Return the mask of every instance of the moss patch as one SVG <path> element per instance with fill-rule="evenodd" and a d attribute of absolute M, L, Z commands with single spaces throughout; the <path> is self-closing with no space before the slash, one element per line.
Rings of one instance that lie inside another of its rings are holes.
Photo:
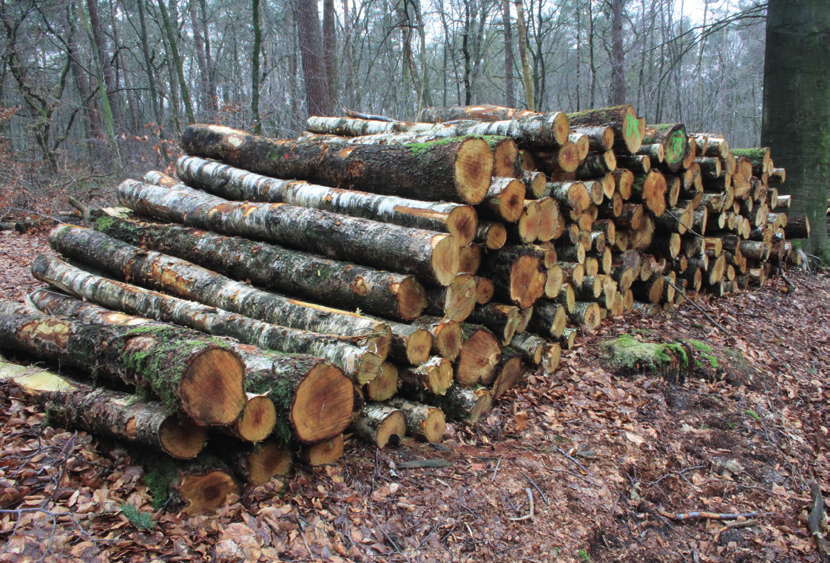
<path fill-rule="evenodd" d="M 690 364 L 689 354 L 692 350 L 677 342 L 669 343 L 643 342 L 635 339 L 626 333 L 617 338 L 601 343 L 602 358 L 605 363 L 616 370 L 627 374 L 640 373 L 648 373 L 663 377 L 672 382 L 683 382 L 685 378 L 685 372 Z"/>

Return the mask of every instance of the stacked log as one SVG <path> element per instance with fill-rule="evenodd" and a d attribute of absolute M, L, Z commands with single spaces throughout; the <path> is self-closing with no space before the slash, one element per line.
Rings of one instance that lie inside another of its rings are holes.
<path fill-rule="evenodd" d="M 285 472 L 290 454 L 310 466 L 335 463 L 344 450 L 344 431 L 380 448 L 396 445 L 405 434 L 426 441 L 441 441 L 446 419 L 474 424 L 530 370 L 554 371 L 577 337 L 630 310 L 653 315 L 704 292 L 720 296 L 763 280 L 787 261 L 791 237 L 809 234 L 809 223 L 787 215 L 790 199 L 777 191 L 786 173 L 774 168 L 768 149 L 731 149 L 722 135 L 687 132 L 682 123 L 648 124 L 630 105 L 571 113 L 537 113 L 494 106 L 425 108 L 420 122 L 311 117 L 307 134 L 296 140 L 268 139 L 221 126 L 193 124 L 184 131 L 176 179 L 156 172 L 118 186 L 119 209 L 92 210 L 92 228 L 61 225 L 50 234 L 50 243 L 63 258 L 37 257 L 32 274 L 53 288 L 32 293 L 28 309 L 10 303 L 0 306 L 0 346 L 115 379 L 123 388 L 90 390 L 86 383 L 49 374 L 46 390 L 28 386 L 32 373 L 0 363 L 0 376 L 18 383 L 24 395 L 60 413 L 65 424 L 93 430 L 105 425 L 109 436 L 148 445 L 180 459 L 197 455 L 208 433 L 222 435 L 224 457 L 237 477 L 257 485 Z M 231 379 L 204 394 L 200 385 Z M 198 409 L 186 401 L 208 396 Z"/>

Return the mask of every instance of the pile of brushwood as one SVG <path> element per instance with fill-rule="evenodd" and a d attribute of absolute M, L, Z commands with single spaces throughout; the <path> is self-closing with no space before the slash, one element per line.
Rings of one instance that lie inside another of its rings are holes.
<path fill-rule="evenodd" d="M 297 140 L 270 139 L 219 126 L 194 124 L 185 130 L 175 179 L 156 171 L 118 186 L 119 208 L 87 210 L 91 227 L 59 225 L 48 238 L 62 259 L 40 255 L 31 274 L 51 287 L 30 293 L 27 303 L 0 302 L 0 348 L 19 362 L 0 362 L 0 379 L 15 381 L 26 396 L 48 409 L 50 422 L 132 442 L 181 461 L 173 484 L 190 513 L 210 511 L 243 481 L 256 485 L 288 472 L 292 458 L 313 466 L 335 463 L 343 453 L 343 433 L 352 433 L 382 448 L 406 434 L 435 443 L 443 438 L 447 418 L 472 424 L 530 370 L 554 371 L 579 330 L 590 331 L 632 309 L 652 315 L 705 292 L 722 295 L 760 283 L 791 256 L 791 239 L 809 235 L 805 218 L 786 215 L 791 199 L 777 192 L 785 171 L 774 167 L 768 149 L 730 149 L 722 135 L 687 132 L 682 123 L 648 125 L 630 105 L 572 113 L 536 113 L 492 106 L 427 108 L 416 124 L 372 116 L 310 117 L 307 133 Z"/>

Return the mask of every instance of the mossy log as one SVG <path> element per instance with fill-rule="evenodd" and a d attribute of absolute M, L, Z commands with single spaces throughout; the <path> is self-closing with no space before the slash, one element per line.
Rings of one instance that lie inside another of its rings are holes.
<path fill-rule="evenodd" d="M 206 442 L 206 431 L 186 417 L 172 412 L 159 402 L 142 400 L 132 394 L 93 387 L 41 367 L 13 364 L 0 355 L 0 381 L 14 384 L 28 400 L 46 407 L 49 417 L 50 424 L 80 429 L 96 435 L 122 440 L 150 447 L 178 459 L 189 459 L 195 457 L 203 448 Z"/>
<path fill-rule="evenodd" d="M 305 355 L 285 355 L 266 352 L 254 346 L 229 342 L 228 346 L 243 360 L 246 372 L 245 388 L 248 394 L 266 396 L 276 410 L 274 417 L 258 417 L 266 412 L 252 413 L 253 418 L 247 421 L 242 418 L 245 412 L 244 408 L 231 424 L 228 433 L 237 437 L 245 433 L 254 438 L 264 439 L 274 428 L 276 435 L 287 441 L 292 435 L 304 443 L 311 443 L 331 437 L 345 429 L 352 409 L 352 385 L 339 369 L 322 359 Z M 39 308 L 104 326 L 128 326 L 149 331 L 163 332 L 173 325 L 120 313 L 66 296 L 39 290 L 29 298 Z M 277 420 L 281 424 L 275 428 Z"/>
<path fill-rule="evenodd" d="M 613 128 L 615 135 L 614 150 L 618 152 L 626 152 L 630 154 L 636 154 L 643 142 L 638 119 L 635 109 L 629 105 L 622 105 L 607 108 L 593 109 L 567 114 L 570 125 L 574 127 L 593 126 L 605 126 Z"/>
<path fill-rule="evenodd" d="M 411 320 L 418 317 L 426 306 L 427 300 L 424 288 L 413 276 L 376 270 L 346 262 L 330 260 L 316 255 L 237 237 L 230 237 L 173 224 L 162 225 L 138 221 L 127 221 L 114 217 L 100 217 L 95 224 L 96 229 L 110 236 L 131 244 L 187 260 L 238 280 L 246 280 L 260 286 L 348 309 L 359 309 L 366 312 L 403 320 Z"/>
<path fill-rule="evenodd" d="M 464 339 L 460 351 L 455 371 L 455 380 L 460 386 L 472 387 L 481 383 L 487 384 L 491 382 L 494 376 L 494 370 L 501 353 L 501 346 L 498 339 L 491 331 L 484 327 L 470 324 L 461 324 Z"/>
<path fill-rule="evenodd" d="M 471 243 L 476 230 L 477 216 L 472 206 L 445 202 L 427 202 L 316 185 L 300 180 L 281 180 L 260 175 L 217 162 L 194 157 L 181 157 L 177 163 L 177 174 L 185 184 L 229 200 L 288 204 L 300 207 L 308 207 L 345 215 L 413 228 L 450 233 L 458 239 L 459 246 Z"/>
<path fill-rule="evenodd" d="M 441 442 L 445 433 L 446 421 L 444 412 L 439 408 L 397 397 L 389 400 L 387 405 L 402 412 L 405 417 L 407 434 L 425 442 L 436 443 Z"/>
<path fill-rule="evenodd" d="M 484 140 L 475 138 L 439 139 L 432 141 L 383 144 L 358 144 L 346 142 L 342 139 L 312 139 L 301 141 L 270 139 L 221 126 L 207 125 L 189 125 L 182 134 L 182 146 L 187 154 L 221 161 L 236 167 L 272 177 L 307 180 L 315 183 L 380 194 L 407 197 L 424 201 L 452 201 L 475 204 L 481 202 L 489 184 L 493 167 L 493 152 Z"/>
<path fill-rule="evenodd" d="M 0 314 L 0 348 L 25 352 L 45 361 L 56 362 L 86 371 L 97 377 L 108 379 L 129 387 L 145 388 L 159 398 L 169 410 L 180 409 L 198 424 L 205 426 L 220 426 L 230 424 L 239 416 L 245 405 L 245 367 L 239 355 L 224 343 L 216 343 L 194 331 L 173 326 L 149 329 L 142 327 L 100 325 L 58 316 L 18 312 Z M 2 300 L 4 311 L 18 304 Z"/>
<path fill-rule="evenodd" d="M 678 342 L 667 343 L 645 342 L 633 339 L 630 335 L 624 334 L 615 339 L 607 340 L 600 345 L 603 361 L 608 366 L 627 374 L 638 373 L 647 373 L 663 377 L 673 383 L 683 383 L 688 371 L 694 368 L 693 361 L 698 362 L 696 348 L 700 348 L 700 356 L 707 360 L 714 357 L 709 355 L 707 345 L 696 341 L 692 343 Z"/>
<path fill-rule="evenodd" d="M 93 230 L 59 225 L 49 235 L 50 244 L 67 257 L 103 270 L 111 274 L 155 290 L 164 291 L 180 298 L 192 300 L 274 324 L 291 328 L 368 340 L 373 352 L 384 358 L 389 346 L 389 330 L 385 323 L 356 314 L 296 300 L 274 293 L 253 288 L 249 284 L 233 280 L 184 260 L 152 251 L 146 251 Z"/>
<path fill-rule="evenodd" d="M 508 345 L 515 335 L 518 326 L 521 320 L 521 315 L 519 307 L 499 303 L 491 302 L 484 306 L 476 308 L 472 315 L 468 318 L 469 322 L 486 326 L 488 328 L 500 337 L 501 344 L 504 346 Z"/>
<path fill-rule="evenodd" d="M 380 403 L 369 403 L 361 409 L 352 425 L 355 432 L 360 438 L 381 449 L 385 448 L 388 444 L 397 445 L 406 433 L 406 421 L 404 413 L 399 410 Z"/>
<path fill-rule="evenodd" d="M 184 326 L 218 336 L 225 336 L 266 349 L 286 353 L 309 354 L 327 359 L 342 369 L 347 376 L 358 382 L 367 382 L 377 375 L 383 358 L 341 337 L 282 327 L 219 309 L 184 300 L 91 274 L 56 259 L 45 256 L 38 256 L 33 263 L 32 272 L 34 277 L 73 295 L 108 308 Z"/>
<path fill-rule="evenodd" d="M 451 235 L 381 223 L 365 219 L 345 216 L 324 211 L 281 204 L 232 202 L 191 189 L 170 190 L 127 180 L 118 187 L 118 196 L 121 204 L 142 214 L 228 235 L 237 235 L 301 249 L 328 257 L 398 272 L 418 275 L 426 280 L 442 284 L 449 283 L 458 272 L 458 241 Z"/>

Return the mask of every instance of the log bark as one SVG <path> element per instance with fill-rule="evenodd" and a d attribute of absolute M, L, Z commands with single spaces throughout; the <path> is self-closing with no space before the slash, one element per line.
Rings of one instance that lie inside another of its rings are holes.
<path fill-rule="evenodd" d="M 266 349 L 287 353 L 308 354 L 325 358 L 341 368 L 347 376 L 358 382 L 365 382 L 374 378 L 379 372 L 379 367 L 383 360 L 380 356 L 338 337 L 282 327 L 137 287 L 90 274 L 54 258 L 38 256 L 31 267 L 34 277 L 73 295 L 109 308 L 166 322 L 173 323 L 218 336 L 225 336 Z"/>
<path fill-rule="evenodd" d="M 571 126 L 577 127 L 586 126 L 604 126 L 613 128 L 615 134 L 614 151 L 622 152 L 626 151 L 630 154 L 636 154 L 643 142 L 635 109 L 629 105 L 621 105 L 608 108 L 592 109 L 576 113 L 569 113 L 567 116 Z"/>
<path fill-rule="evenodd" d="M 446 427 L 445 413 L 438 407 L 433 407 L 401 398 L 393 398 L 387 402 L 387 405 L 402 412 L 405 417 L 407 434 L 425 442 L 436 443 L 442 442 Z"/>
<path fill-rule="evenodd" d="M 181 157 L 177 163 L 177 174 L 182 181 L 189 186 L 232 201 L 279 203 L 322 210 L 412 228 L 449 233 L 456 237 L 461 247 L 472 242 L 477 226 L 476 211 L 468 205 L 443 202 L 428 202 L 322 186 L 299 180 L 280 180 L 245 171 L 228 165 L 195 157 Z"/>
<path fill-rule="evenodd" d="M 586 326 L 590 331 L 594 331 L 599 327 L 601 322 L 600 309 L 599 305 L 595 302 L 578 302 L 575 303 L 573 311 L 574 318 L 582 325 Z"/>
<path fill-rule="evenodd" d="M 239 355 L 227 346 L 214 343 L 191 330 L 173 327 L 150 330 L 140 327 L 98 325 L 58 316 L 34 314 L 6 314 L 0 315 L 0 347 L 22 351 L 47 361 L 56 362 L 92 372 L 94 376 L 108 379 L 129 387 L 135 386 L 149 390 L 170 410 L 180 409 L 198 424 L 205 426 L 220 426 L 230 424 L 238 417 L 245 405 L 245 367 Z M 3 301 L 4 308 L 11 303 Z"/>
<path fill-rule="evenodd" d="M 644 175 L 649 173 L 652 167 L 652 162 L 650 157 L 646 155 L 622 155 L 617 158 L 617 164 L 619 167 L 627 169 L 636 175 Z"/>
<path fill-rule="evenodd" d="M 176 191 L 145 185 L 129 180 L 119 185 L 118 194 L 120 203 L 142 214 L 180 223 L 228 235 L 237 235 L 296 248 L 334 258 L 389 270 L 418 275 L 429 281 L 445 284 L 451 282 L 458 272 L 458 241 L 450 235 L 392 225 L 284 204 L 236 203 L 189 189 Z"/>
<path fill-rule="evenodd" d="M 144 182 L 158 186 L 171 188 L 172 187 L 179 183 L 172 177 L 159 171 L 149 171 L 144 175 L 143 180 Z"/>
<path fill-rule="evenodd" d="M 492 176 L 493 162 L 492 151 L 484 140 L 471 138 L 395 144 L 354 144 L 340 140 L 314 139 L 303 141 L 279 140 L 256 136 L 222 126 L 206 125 L 191 125 L 182 133 L 182 146 L 189 155 L 219 160 L 236 167 L 272 177 L 308 180 L 315 183 L 380 194 L 407 197 L 424 201 L 451 201 L 476 204 L 483 199 Z"/>
<path fill-rule="evenodd" d="M 566 306 L 547 300 L 541 300 L 534 307 L 533 314 L 528 329 L 546 338 L 550 337 L 557 338 L 563 333 L 567 319 L 567 310 Z"/>
<path fill-rule="evenodd" d="M 561 237 L 564 231 L 565 225 L 565 221 L 560 211 L 557 201 L 550 197 L 544 197 L 537 200 L 540 207 L 540 224 L 537 239 L 542 242 L 547 242 Z"/>
<path fill-rule="evenodd" d="M 576 171 L 580 163 L 578 147 L 573 143 L 569 141 L 562 145 L 557 149 L 537 149 L 529 150 L 538 169 L 549 175 L 549 176 L 557 173 L 572 173 Z"/>
<path fill-rule="evenodd" d="M 618 164 L 617 159 L 613 151 L 608 150 L 603 153 L 589 154 L 580 164 L 576 170 L 577 179 L 589 179 L 603 176 L 607 173 L 612 172 L 617 168 Z"/>
<path fill-rule="evenodd" d="M 27 399 L 46 407 L 51 425 L 63 425 L 69 428 L 77 428 L 91 433 L 151 447 L 177 459 L 192 459 L 203 449 L 206 442 L 206 431 L 186 417 L 171 412 L 158 402 L 143 401 L 134 395 L 102 388 L 95 388 L 40 367 L 14 364 L 0 356 L 0 381 L 12 383 L 19 388 Z"/>
<path fill-rule="evenodd" d="M 74 227 L 59 226 L 50 233 L 50 243 L 65 256 L 100 268 L 112 274 L 155 290 L 164 291 L 181 298 L 194 300 L 208 305 L 282 326 L 341 336 L 367 338 L 373 352 L 384 358 L 388 349 L 388 327 L 382 322 L 348 312 L 299 301 L 274 293 L 256 289 L 245 283 L 236 281 L 183 260 L 151 251 L 145 251 L 92 230 Z"/>
<path fill-rule="evenodd" d="M 546 193 L 546 184 L 547 182 L 545 174 L 537 171 L 533 172 L 525 171 L 521 179 L 525 183 L 526 189 L 526 196 L 528 199 L 539 198 L 543 197 Z"/>
<path fill-rule="evenodd" d="M 501 343 L 504 346 L 508 345 L 513 338 L 521 319 L 520 309 L 515 306 L 492 302 L 475 310 L 468 320 L 472 323 L 483 325 L 492 331 L 496 335 L 500 337 Z"/>
<path fill-rule="evenodd" d="M 799 215 L 789 214 L 787 224 L 784 228 L 785 235 L 787 239 L 805 239 L 810 237 L 811 226 L 808 217 L 805 215 Z"/>
<path fill-rule="evenodd" d="M 432 337 L 429 331 L 413 324 L 401 323 L 386 321 L 392 331 L 392 336 L 389 357 L 399 362 L 417 366 L 427 361 L 433 344 Z"/>
<path fill-rule="evenodd" d="M 572 134 L 584 135 L 588 137 L 589 143 L 589 150 L 597 152 L 603 152 L 612 149 L 614 142 L 614 132 L 613 128 L 605 126 L 585 126 L 581 127 L 570 127 Z"/>
<path fill-rule="evenodd" d="M 352 426 L 355 432 L 359 437 L 383 450 L 388 444 L 397 445 L 406 433 L 406 423 L 405 416 L 401 411 L 380 403 L 369 403 L 361 410 Z"/>
<path fill-rule="evenodd" d="M 499 400 L 505 393 L 518 384 L 526 370 L 522 360 L 521 354 L 515 350 L 508 348 L 503 351 L 498 365 L 496 367 L 496 376 L 493 382 L 493 400 Z"/>
<path fill-rule="evenodd" d="M 667 183 L 663 174 L 655 170 L 651 170 L 648 174 L 639 176 L 635 175 L 635 179 L 632 185 L 632 200 L 638 202 L 642 202 L 646 208 L 653 212 L 655 216 L 659 217 L 665 212 L 667 199 L 666 197 Z"/>
<path fill-rule="evenodd" d="M 537 113 L 532 111 L 489 105 L 482 105 L 478 106 L 456 106 L 444 108 L 435 107 L 422 109 L 419 115 L 419 121 L 430 123 L 442 123 L 459 120 L 474 120 L 484 122 L 506 122 L 497 126 L 504 132 L 499 134 L 513 137 L 511 131 L 521 127 L 510 123 L 520 123 L 526 120 L 533 123 L 535 127 L 543 127 L 545 136 L 552 136 L 554 145 L 560 145 L 566 142 L 570 131 L 567 116 L 561 112 Z M 484 134 L 482 133 L 468 133 L 472 134 Z"/>
<path fill-rule="evenodd" d="M 548 344 L 544 338 L 528 333 L 516 334 L 510 343 L 510 347 L 518 352 L 525 361 L 533 365 L 540 365 Z"/>
<path fill-rule="evenodd" d="M 410 399 L 423 403 L 439 407 L 445 414 L 450 419 L 476 425 L 483 414 L 490 410 L 493 399 L 492 391 L 483 387 L 467 388 L 459 386 L 452 386 L 444 396 L 438 396 L 423 392 L 411 395 Z"/>
<path fill-rule="evenodd" d="M 582 134 L 574 133 L 569 134 L 569 141 L 576 145 L 580 161 L 584 161 L 587 157 L 590 150 L 590 142 L 587 136 Z"/>
<path fill-rule="evenodd" d="M 381 271 L 349 263 L 330 260 L 316 255 L 237 237 L 230 237 L 173 224 L 161 225 L 138 221 L 127 221 L 114 217 L 100 217 L 95 224 L 96 229 L 110 236 L 131 244 L 180 258 L 239 280 L 246 280 L 257 285 L 349 309 L 355 309 L 407 321 L 418 318 L 427 304 L 426 293 L 422 285 L 412 276 Z"/>
<path fill-rule="evenodd" d="M 484 327 L 467 324 L 461 324 L 464 338 L 459 355 L 455 372 L 455 380 L 458 385 L 466 387 L 472 387 L 481 383 L 487 384 L 491 382 L 494 376 L 494 370 L 501 353 L 501 347 L 497 338 L 493 333 Z"/>
<path fill-rule="evenodd" d="M 292 436 L 305 444 L 329 438 L 346 428 L 352 408 L 352 386 L 339 369 L 319 358 L 297 355 L 292 356 L 270 353 L 253 346 L 231 342 L 227 344 L 243 359 L 246 370 L 245 390 L 250 394 L 264 396 L 271 401 L 271 407 L 278 409 L 271 421 L 281 423 L 277 428 L 272 423 L 263 439 L 274 429 L 276 435 L 285 442 Z M 85 322 L 108 326 L 112 325 L 142 328 L 146 331 L 165 331 L 172 325 L 148 319 L 120 313 L 55 293 L 39 290 L 30 297 L 37 307 L 63 315 L 76 317 Z M 265 432 L 268 419 L 242 420 L 245 413 L 244 409 L 229 427 L 228 433 L 237 437 L 244 432 L 254 434 Z M 325 410 L 320 405 L 328 405 Z"/>
<path fill-rule="evenodd" d="M 561 204 L 567 206 L 568 209 L 572 209 L 580 212 L 591 205 L 591 200 L 590 193 L 583 182 L 548 182 L 547 187 L 548 195 Z"/>

